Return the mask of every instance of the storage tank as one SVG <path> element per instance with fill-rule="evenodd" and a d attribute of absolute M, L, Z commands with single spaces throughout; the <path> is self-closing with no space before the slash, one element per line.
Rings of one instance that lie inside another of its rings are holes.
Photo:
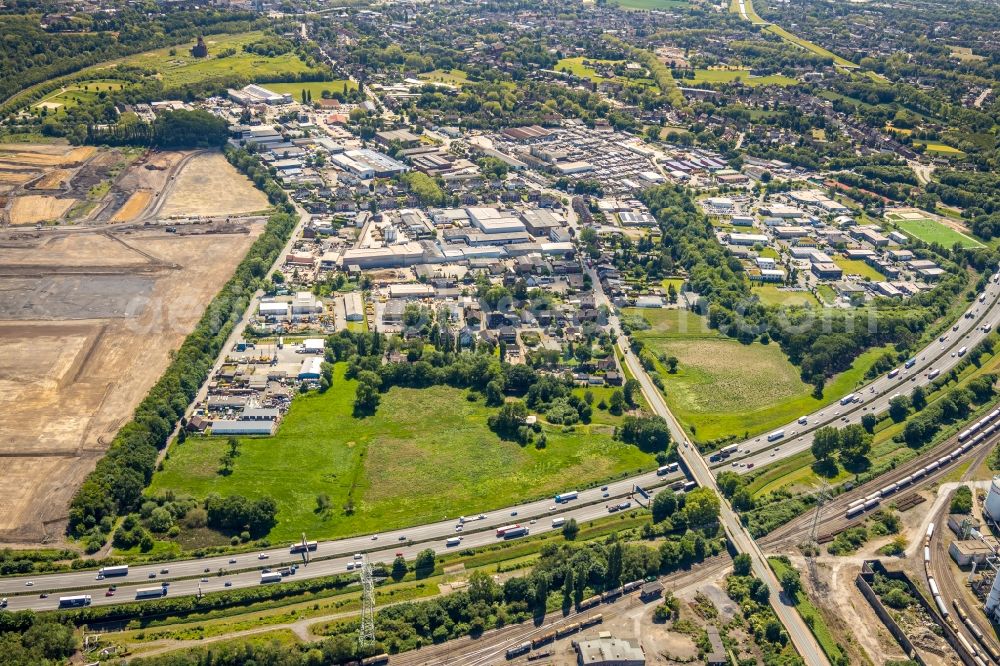
<path fill-rule="evenodd" d="M 991 619 L 995 620 L 998 610 L 1000 610 L 1000 576 L 996 576 L 994 579 L 993 584 L 986 600 L 985 607 L 985 612 Z"/>
<path fill-rule="evenodd" d="M 984 508 L 984 512 L 987 517 L 995 521 L 1000 521 L 1000 476 L 995 476 L 991 483 L 990 489 L 985 501 Z"/>

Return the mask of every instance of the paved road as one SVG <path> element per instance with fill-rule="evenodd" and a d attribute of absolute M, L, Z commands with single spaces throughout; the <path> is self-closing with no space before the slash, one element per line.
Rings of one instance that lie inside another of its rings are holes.
<path fill-rule="evenodd" d="M 762 551 L 741 522 L 739 516 L 723 498 L 721 504 L 720 519 L 734 548 L 751 556 L 754 574 L 769 586 L 771 604 L 797 650 L 807 665 L 829 665 L 828 660 L 795 607 L 787 603 L 781 591 L 781 586 L 770 568 Z M 679 442 L 678 451 L 699 486 L 713 489 L 719 493 L 715 475 L 697 449 L 691 442 L 668 408 L 661 394 L 633 353 L 625 353 L 625 360 L 629 369 L 640 383 L 644 394 L 652 410 L 667 421 L 675 441 Z M 628 339 L 620 335 L 619 344 L 624 346 Z M 618 331 L 618 320 L 612 320 L 612 325 Z"/>

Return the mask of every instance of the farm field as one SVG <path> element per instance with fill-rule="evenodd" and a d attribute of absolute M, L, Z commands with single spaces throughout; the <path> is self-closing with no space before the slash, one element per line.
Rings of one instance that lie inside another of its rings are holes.
<path fill-rule="evenodd" d="M 816 306 L 820 305 L 816 298 L 809 291 L 782 289 L 772 283 L 753 287 L 752 291 L 763 303 L 767 304 L 789 306 L 796 306 L 809 305 Z"/>
<path fill-rule="evenodd" d="M 885 280 L 885 276 L 865 262 L 860 260 L 848 259 L 841 256 L 835 256 L 833 259 L 834 263 L 842 269 L 845 275 L 859 275 L 874 281 L 881 281 Z"/>
<path fill-rule="evenodd" d="M 321 99 L 324 91 L 331 93 L 357 89 L 357 83 L 347 80 L 333 80 L 335 81 L 271 83 L 260 84 L 265 88 L 281 94 L 291 94 L 297 101 L 301 101 L 301 92 L 304 90 L 308 91 L 314 101 Z"/>
<path fill-rule="evenodd" d="M 961 150 L 940 142 L 927 142 L 925 143 L 914 143 L 914 145 L 923 145 L 927 153 L 935 153 L 947 156 L 964 156 L 966 153 Z"/>
<path fill-rule="evenodd" d="M 268 206 L 267 197 L 229 163 L 221 153 L 213 152 L 196 156 L 186 165 L 169 191 L 166 200 L 159 211 L 163 217 L 193 215 L 212 215 L 239 214 L 265 210 Z"/>
<path fill-rule="evenodd" d="M 345 365 L 337 365 L 331 391 L 297 397 L 275 437 L 244 439 L 231 476 L 217 474 L 223 441 L 211 438 L 192 438 L 173 448 L 163 471 L 155 475 L 149 492 L 172 491 L 202 497 L 211 492 L 274 497 L 278 503 L 278 525 L 269 533 L 272 541 L 292 541 L 304 530 L 314 538 L 327 538 L 393 529 L 512 504 L 655 466 L 653 457 L 611 438 L 611 425 L 600 425 L 601 412 L 595 408 L 595 424 L 577 427 L 574 433 L 546 427 L 547 445 L 543 450 L 502 441 L 487 428 L 486 418 L 495 410 L 465 399 L 465 391 L 441 386 L 419 389 L 393 388 L 384 394 L 375 415 L 360 420 L 352 416 L 355 381 L 344 379 Z M 330 498 L 333 509 L 324 515 L 316 512 L 316 497 L 323 492 Z M 354 506 L 353 515 L 345 516 L 342 509 L 350 500 Z"/>
<path fill-rule="evenodd" d="M 982 243 L 969 236 L 951 228 L 935 220 L 929 219 L 898 219 L 894 222 L 903 232 L 927 243 L 938 243 L 949 248 L 957 243 L 963 247 L 982 247 Z"/>
<path fill-rule="evenodd" d="M 798 83 L 795 79 L 782 75 L 750 76 L 750 71 L 746 69 L 696 69 L 694 75 L 694 81 L 708 83 L 730 83 L 739 81 L 748 85 L 768 85 L 791 86 Z"/>
<path fill-rule="evenodd" d="M 776 343 L 744 345 L 708 329 L 706 319 L 682 310 L 644 310 L 628 309 L 625 313 L 642 315 L 651 323 L 651 329 L 634 333 L 653 353 L 676 357 L 679 361 L 677 373 L 671 375 L 662 364 L 657 368 L 665 384 L 665 399 L 673 412 L 697 441 L 705 442 L 728 436 L 750 436 L 771 430 L 815 410 L 852 391 L 861 380 L 870 365 L 885 351 L 881 348 L 867 352 L 859 357 L 852 368 L 828 381 L 821 401 L 812 397 L 812 387 L 801 380 L 798 369 L 790 363 Z"/>

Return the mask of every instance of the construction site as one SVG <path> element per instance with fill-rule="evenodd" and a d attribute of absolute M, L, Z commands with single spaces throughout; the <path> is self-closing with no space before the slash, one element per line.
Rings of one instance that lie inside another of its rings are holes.
<path fill-rule="evenodd" d="M 145 394 L 166 368 L 172 351 L 177 348 L 263 228 L 263 216 L 243 214 L 267 208 L 264 197 L 218 153 L 154 153 L 48 145 L 0 146 L 0 338 L 6 352 L 0 362 L 0 457 L 4 458 L 5 491 L 0 498 L 0 542 L 8 544 L 60 543 L 70 499 Z M 242 200 L 219 198 L 209 211 L 197 195 L 187 209 L 185 188 L 205 189 L 183 175 L 190 165 L 211 159 L 215 183 Z M 173 208 L 169 220 L 159 212 L 165 202 Z M 82 204 L 90 207 L 84 214 L 68 219 Z"/>

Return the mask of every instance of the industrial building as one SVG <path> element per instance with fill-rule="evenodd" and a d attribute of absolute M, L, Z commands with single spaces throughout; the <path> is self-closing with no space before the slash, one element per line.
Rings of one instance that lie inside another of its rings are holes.
<path fill-rule="evenodd" d="M 646 661 L 643 650 L 635 641 L 613 638 L 609 632 L 602 632 L 596 640 L 585 640 L 577 642 L 575 646 L 578 654 L 578 665 L 583 666 L 644 666 Z"/>
<path fill-rule="evenodd" d="M 214 420 L 210 432 L 211 436 L 249 436 L 253 435 L 268 436 L 273 435 L 276 427 L 276 421 L 272 420 Z"/>
<path fill-rule="evenodd" d="M 229 89 L 227 91 L 228 98 L 235 103 L 245 106 L 257 104 L 268 104 L 272 105 L 289 104 L 293 101 L 291 94 L 285 94 L 277 93 L 255 84 L 250 84 L 239 90 Z"/>

